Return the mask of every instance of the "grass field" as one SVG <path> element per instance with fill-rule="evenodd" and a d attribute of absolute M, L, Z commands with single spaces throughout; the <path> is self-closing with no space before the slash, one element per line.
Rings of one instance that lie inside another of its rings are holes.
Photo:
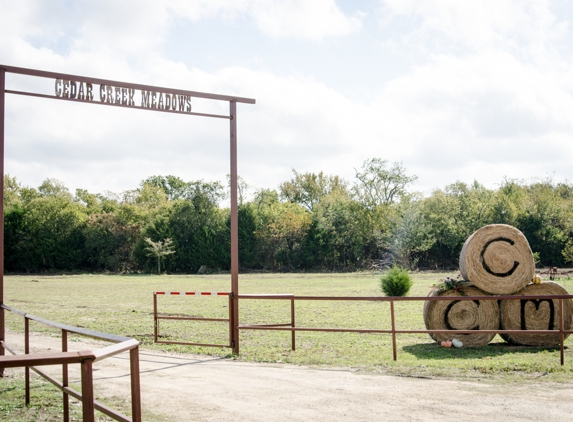
<path fill-rule="evenodd" d="M 321 333 L 297 333 L 297 351 L 290 351 L 290 332 L 241 331 L 241 354 L 237 359 L 259 362 L 280 362 L 298 364 L 349 367 L 366 371 L 403 375 L 463 378 L 489 378 L 495 380 L 527 380 L 570 381 L 573 368 L 572 338 L 566 340 L 565 365 L 560 366 L 558 349 L 508 346 L 498 335 L 488 346 L 475 348 L 447 349 L 439 347 L 426 335 L 398 334 L 398 361 L 392 361 L 391 335 L 385 334 Z M 99 331 L 138 338 L 144 348 L 176 352 L 230 356 L 230 349 L 153 344 L 153 292 L 162 290 L 181 291 L 229 291 L 230 275 L 165 275 L 161 276 L 139 275 L 61 275 L 57 276 L 5 276 L 5 303 L 15 308 L 49 320 Z M 381 296 L 379 285 L 380 274 L 368 273 L 344 274 L 246 274 L 240 276 L 240 293 L 293 293 L 297 295 L 361 296 Z M 296 306 L 296 326 L 303 327 L 390 328 L 389 304 L 381 302 L 299 301 Z M 161 314 L 227 318 L 229 313 L 227 297 L 158 296 L 158 308 Z M 228 329 L 225 323 L 201 322 L 161 321 L 160 332 L 163 339 L 213 343 L 228 343 Z M 290 322 L 290 305 L 288 301 L 241 300 L 240 305 L 240 324 L 273 323 Z M 397 328 L 423 329 L 422 302 L 396 302 Z M 449 273 L 415 273 L 411 296 L 425 296 L 435 282 Z M 7 312 L 7 327 L 14 331 L 23 332 L 23 318 Z M 60 334 L 32 321 L 30 330 Z M 560 281 L 571 293 L 573 289 L 573 280 Z"/>
<path fill-rule="evenodd" d="M 9 306 L 45 319 L 98 331 L 138 338 L 144 348 L 183 353 L 206 354 L 256 362 L 270 362 L 342 367 L 358 371 L 420 377 L 439 377 L 459 379 L 476 379 L 497 383 L 530 382 L 570 382 L 573 371 L 573 338 L 566 340 L 565 365 L 560 365 L 558 349 L 509 346 L 497 335 L 489 345 L 475 348 L 447 349 L 440 347 L 426 335 L 398 334 L 398 360 L 393 362 L 391 336 L 386 334 L 320 333 L 297 333 L 297 351 L 291 351 L 290 332 L 241 330 L 241 355 L 233 358 L 230 349 L 153 344 L 153 291 L 230 291 L 230 275 L 151 276 L 147 275 L 61 275 L 56 276 L 5 276 L 5 303 Z M 297 295 L 360 296 L 380 296 L 380 274 L 368 273 L 345 274 L 246 274 L 240 276 L 240 293 L 293 293 Z M 296 326 L 303 327 L 390 328 L 390 304 L 385 302 L 299 301 L 296 305 Z M 12 371 L 10 376 L 0 381 L 0 420 L 21 421 L 61 421 L 61 394 L 55 387 L 33 375 L 31 407 L 24 406 L 23 371 Z M 227 297 L 158 296 L 158 308 L 160 314 L 228 318 Z M 161 321 L 160 338 L 168 340 L 213 343 L 228 343 L 228 326 L 224 323 L 203 322 Z M 286 323 L 290 321 L 290 301 L 242 300 L 240 304 L 240 324 L 267 324 Z M 399 329 L 424 329 L 422 302 L 396 302 L 396 324 Z M 438 273 L 415 273 L 411 296 L 425 296 L 439 279 L 452 274 Z M 7 329 L 17 333 L 24 333 L 23 318 L 8 311 L 6 315 Z M 31 321 L 30 330 L 58 337 L 60 332 Z M 72 421 L 81 418 L 81 409 L 77 404 L 72 409 Z M 560 283 L 572 293 L 573 280 L 563 278 Z M 106 403 L 129 414 L 127 404 Z M 147 420 L 163 420 L 148 412 L 143 416 Z M 110 420 L 100 414 L 97 421 Z"/>

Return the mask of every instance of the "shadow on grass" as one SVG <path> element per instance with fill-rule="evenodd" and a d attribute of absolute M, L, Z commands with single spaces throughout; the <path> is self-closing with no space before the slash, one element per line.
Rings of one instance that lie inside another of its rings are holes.
<path fill-rule="evenodd" d="M 545 351 L 556 352 L 560 350 L 558 346 L 552 347 L 542 347 L 520 346 L 511 345 L 504 342 L 499 342 L 495 343 L 491 343 L 485 346 L 477 347 L 463 347 L 459 349 L 453 348 L 444 348 L 435 343 L 416 344 L 402 347 L 402 350 L 415 356 L 420 359 L 450 359 L 454 358 L 465 359 L 477 359 L 487 357 L 499 357 L 500 355 L 521 354 L 534 354 Z"/>

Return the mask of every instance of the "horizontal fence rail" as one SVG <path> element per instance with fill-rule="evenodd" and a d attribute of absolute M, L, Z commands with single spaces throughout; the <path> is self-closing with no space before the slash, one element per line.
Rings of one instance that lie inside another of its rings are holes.
<path fill-rule="evenodd" d="M 157 295 L 174 296 L 229 296 L 229 315 L 232 315 L 234 303 L 232 295 L 228 292 L 213 292 L 191 291 L 159 291 L 154 293 L 153 299 L 154 301 L 154 343 L 188 345 L 210 347 L 226 347 L 230 348 L 234 347 L 232 336 L 232 332 L 233 328 L 231 322 L 231 318 L 212 318 L 200 317 L 162 315 L 158 312 Z M 159 320 L 203 321 L 220 322 L 225 322 L 229 324 L 229 344 L 213 344 L 190 342 L 179 342 L 175 341 L 159 340 Z M 295 327 L 295 315 L 294 294 L 280 294 L 274 296 L 279 296 L 284 299 L 290 299 L 291 305 L 291 321 L 287 323 L 254 325 L 252 327 Z M 291 331 L 291 340 L 292 350 L 295 350 L 296 341 L 295 336 L 295 331 Z M 249 295 L 256 298 L 259 295 Z"/>
<path fill-rule="evenodd" d="M 24 345 L 25 350 L 23 355 L 19 354 L 4 341 L 0 342 L 0 347 L 13 355 L 0 356 L 0 368 L 25 367 L 25 396 L 26 405 L 30 405 L 30 385 L 29 370 L 31 369 L 61 390 L 63 394 L 63 407 L 64 421 L 69 421 L 69 395 L 82 402 L 83 422 L 92 422 L 96 419 L 93 411 L 97 410 L 115 420 L 125 422 L 141 422 L 140 380 L 139 365 L 139 342 L 133 338 L 103 333 L 49 321 L 15 309 L 0 303 L 0 308 L 23 317 L 25 322 Z M 129 351 L 130 355 L 130 366 L 132 413 L 131 418 L 95 400 L 93 390 L 93 363 L 97 362 L 112 356 Z M 52 353 L 30 354 L 30 335 L 29 324 L 30 320 L 39 323 L 62 330 L 62 351 L 58 353 Z M 93 351 L 68 351 L 68 333 L 76 334 L 96 339 L 110 342 L 115 344 Z M 68 364 L 80 364 L 81 370 L 81 380 L 82 392 L 77 391 L 69 387 Z M 62 365 L 62 381 L 57 380 L 35 366 Z"/>
<path fill-rule="evenodd" d="M 229 344 L 218 344 L 189 342 L 177 341 L 159 340 L 159 336 L 160 320 L 200 321 L 209 322 L 221 322 L 229 324 L 229 333 L 232 333 L 231 326 L 231 318 L 211 318 L 201 317 L 181 316 L 161 315 L 158 311 L 158 307 L 157 296 L 196 296 L 219 297 L 227 296 L 229 299 L 229 312 L 232 312 L 233 305 L 232 295 L 228 292 L 214 292 L 192 291 L 158 291 L 153 293 L 154 321 L 154 343 L 169 344 L 187 345 L 209 347 L 216 347 L 229 348 L 233 347 L 232 336 L 229 334 Z"/>
<path fill-rule="evenodd" d="M 252 300 L 291 300 L 292 323 L 290 327 L 266 325 L 237 325 L 238 330 L 265 330 L 288 331 L 293 332 L 292 343 L 292 350 L 296 350 L 294 333 L 298 331 L 305 332 L 374 333 L 392 335 L 393 360 L 397 360 L 396 334 L 474 334 L 478 333 L 501 334 L 515 334 L 519 333 L 536 334 L 559 334 L 560 340 L 560 355 L 561 365 L 564 365 L 564 335 L 572 334 L 573 330 L 564 328 L 563 300 L 573 299 L 573 295 L 544 295 L 534 296 L 530 295 L 524 296 L 511 295 L 495 296 L 454 296 L 400 297 L 377 296 L 365 297 L 341 296 L 292 296 L 280 294 L 239 294 L 237 299 Z M 504 330 L 500 329 L 490 330 L 475 329 L 471 330 L 456 330 L 400 329 L 396 328 L 394 303 L 408 301 L 432 301 L 441 300 L 454 301 L 468 300 L 472 301 L 491 300 L 536 300 L 538 299 L 553 299 L 559 301 L 559 329 L 551 330 Z M 367 301 L 390 302 L 391 328 L 387 329 L 363 329 L 339 328 L 295 327 L 294 301 Z"/>
<path fill-rule="evenodd" d="M 153 293 L 156 295 L 164 295 L 168 296 L 170 295 L 193 296 L 228 296 L 231 294 L 228 292 L 211 292 L 191 291 L 158 291 Z"/>

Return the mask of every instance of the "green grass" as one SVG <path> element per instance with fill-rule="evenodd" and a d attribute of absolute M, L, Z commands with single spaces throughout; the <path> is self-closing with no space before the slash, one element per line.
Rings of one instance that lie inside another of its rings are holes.
<path fill-rule="evenodd" d="M 5 377 L 0 379 L 0 420 L 14 422 L 37 421 L 62 421 L 62 395 L 59 390 L 35 374 L 31 374 L 30 383 L 30 406 L 26 406 L 24 398 L 25 396 L 23 370 L 17 370 L 11 369 L 5 371 Z M 72 405 L 72 401 L 70 401 L 70 420 L 82 420 L 81 405 Z"/>
<path fill-rule="evenodd" d="M 558 349 L 551 349 L 509 346 L 497 336 L 490 345 L 476 348 L 448 349 L 439 347 L 426 335 L 398 334 L 398 361 L 392 361 L 391 336 L 386 334 L 320 333 L 296 333 L 296 351 L 290 351 L 290 332 L 243 330 L 240 337 L 241 353 L 237 360 L 351 367 L 358 370 L 400 375 L 460 378 L 486 378 L 497 381 L 526 380 L 570 381 L 573 370 L 572 339 L 566 340 L 565 365 L 560 366 Z M 230 275 L 151 276 L 147 275 L 113 276 L 100 275 L 75 275 L 71 276 L 5 276 L 5 301 L 7 305 L 46 319 L 99 331 L 138 338 L 144 348 L 186 353 L 196 353 L 230 357 L 230 349 L 153 344 L 152 292 L 161 290 L 184 291 L 229 291 Z M 380 296 L 380 274 L 366 273 L 347 274 L 246 274 L 240 276 L 240 293 L 293 293 L 297 295 L 359 296 Z M 296 303 L 296 326 L 303 327 L 390 328 L 389 304 L 381 302 L 301 301 Z M 228 314 L 228 298 L 158 296 L 158 307 L 161 314 L 227 318 Z M 160 326 L 161 339 L 214 343 L 228 343 L 227 325 L 222 323 L 188 322 L 162 322 Z M 241 300 L 240 305 L 240 324 L 285 323 L 290 322 L 290 305 L 288 301 Z M 396 302 L 397 329 L 423 329 L 422 302 Z M 437 273 L 416 273 L 409 296 L 425 296 L 438 279 L 451 274 Z M 22 317 L 7 313 L 7 325 L 11 330 L 23 332 Z M 30 330 L 58 335 L 58 333 L 32 321 Z M 573 280 L 562 280 L 558 282 L 573 292 Z"/>

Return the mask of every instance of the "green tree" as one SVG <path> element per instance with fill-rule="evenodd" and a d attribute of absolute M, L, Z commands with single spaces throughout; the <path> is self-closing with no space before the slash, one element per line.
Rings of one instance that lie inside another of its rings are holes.
<path fill-rule="evenodd" d="M 283 268 L 284 266 L 295 269 L 299 262 L 298 255 L 300 252 L 300 246 L 310 223 L 310 219 L 307 212 L 302 207 L 293 203 L 271 202 L 259 208 L 259 216 L 260 220 L 257 231 L 255 233 L 260 244 L 263 267 L 276 269 Z"/>
<path fill-rule="evenodd" d="M 26 255 L 26 270 L 50 269 L 72 269 L 79 268 L 83 260 L 83 235 L 81 229 L 87 217 L 84 208 L 79 204 L 72 201 L 70 197 L 57 195 L 37 198 L 26 205 L 26 210 L 23 216 L 23 225 L 27 230 Z"/>
<path fill-rule="evenodd" d="M 348 270 L 365 266 L 369 260 L 378 258 L 385 247 L 389 230 L 387 224 L 386 211 L 380 207 L 370 209 L 360 202 L 339 193 L 334 193 L 324 198 L 311 215 L 311 224 L 304 242 L 304 260 L 306 268 L 321 267 L 333 270 L 341 269 Z"/>
<path fill-rule="evenodd" d="M 237 193 L 238 205 L 245 205 L 247 197 L 250 186 L 239 174 L 237 177 Z M 230 189 L 231 191 L 231 177 L 228 173 L 226 177 L 227 179 L 228 195 L 226 196 L 230 198 L 231 194 Z"/>
<path fill-rule="evenodd" d="M 281 198 L 288 201 L 299 204 L 311 212 L 312 212 L 318 203 L 325 197 L 335 192 L 345 195 L 347 194 L 347 187 L 345 182 L 337 176 L 331 176 L 325 175 L 322 171 L 317 174 L 313 173 L 299 173 L 293 169 L 294 178 L 281 184 L 279 188 Z"/>
<path fill-rule="evenodd" d="M 21 201 L 20 196 L 22 187 L 15 177 L 11 177 L 8 173 L 4 177 L 4 209 L 8 210 L 17 205 L 21 205 Z"/>
<path fill-rule="evenodd" d="M 407 175 L 406 170 L 401 163 L 395 162 L 389 167 L 388 162 L 379 158 L 374 158 L 365 161 L 362 166 L 361 171 L 355 169 L 357 181 L 353 189 L 355 196 L 366 205 L 371 208 L 378 206 L 391 204 L 395 202 L 405 195 L 407 186 L 416 180 L 418 176 L 411 176 Z"/>
<path fill-rule="evenodd" d="M 62 182 L 53 178 L 49 178 L 44 180 L 38 188 L 38 192 L 43 196 L 55 196 L 64 198 L 71 199 L 72 195 Z"/>
<path fill-rule="evenodd" d="M 91 270 L 99 271 L 104 270 L 116 272 L 119 271 L 129 271 L 135 269 L 136 267 L 133 255 L 133 249 L 140 236 L 140 224 L 126 224 L 122 222 L 117 214 L 113 213 L 104 212 L 102 213 L 95 213 L 88 215 L 87 219 L 83 227 L 84 242 L 84 261 Z"/>
<path fill-rule="evenodd" d="M 174 200 L 183 199 L 185 195 L 188 188 L 188 184 L 178 177 L 171 175 L 165 176 L 151 176 L 144 180 L 140 184 L 140 188 L 142 188 L 146 185 L 151 186 L 155 188 L 160 188 L 165 194 L 169 200 Z"/>
<path fill-rule="evenodd" d="M 530 185 L 524 186 L 525 194 L 523 211 L 519 214 L 516 220 L 516 225 L 524 234 L 528 240 L 533 252 L 539 252 L 541 264 L 548 266 L 563 266 L 566 258 L 563 253 L 567 251 L 567 245 L 573 233 L 571 202 L 567 193 L 568 189 L 554 184 L 550 177 L 546 179 L 534 180 Z"/>
<path fill-rule="evenodd" d="M 494 195 L 492 191 L 485 188 L 475 181 L 471 186 L 460 181 L 446 186 L 444 190 L 439 189 L 435 190 L 430 197 L 423 199 L 420 212 L 429 230 L 427 234 L 429 239 L 435 239 L 421 263 L 425 266 L 448 268 L 454 268 L 458 266 L 460 252 L 466 239 L 476 230 L 484 225 L 492 223 L 491 210 Z"/>
<path fill-rule="evenodd" d="M 419 200 L 404 201 L 401 205 L 400 210 L 395 223 L 390 246 L 391 251 L 395 259 L 401 266 L 406 268 L 415 269 L 419 261 L 424 258 L 426 253 L 436 242 L 431 226 L 426 220 L 422 210 L 422 202 Z"/>
<path fill-rule="evenodd" d="M 100 200 L 98 196 L 94 194 L 89 193 L 86 189 L 76 189 L 75 200 L 80 203 L 84 205 L 88 214 L 96 213 L 101 211 Z"/>
<path fill-rule="evenodd" d="M 258 247 L 256 235 L 257 227 L 257 218 L 255 208 L 252 203 L 248 203 L 239 206 L 238 211 L 239 262 L 239 263 L 242 268 L 250 268 L 248 269 L 260 268 L 260 265 L 258 261 Z M 230 213 L 227 225 L 230 229 Z"/>
<path fill-rule="evenodd" d="M 158 275 L 162 274 L 161 273 L 161 258 L 168 255 L 176 253 L 172 248 L 172 239 L 167 238 L 165 241 L 161 241 L 153 242 L 150 238 L 146 237 L 144 240 L 148 245 L 146 249 L 149 256 L 157 257 L 157 265 Z"/>

